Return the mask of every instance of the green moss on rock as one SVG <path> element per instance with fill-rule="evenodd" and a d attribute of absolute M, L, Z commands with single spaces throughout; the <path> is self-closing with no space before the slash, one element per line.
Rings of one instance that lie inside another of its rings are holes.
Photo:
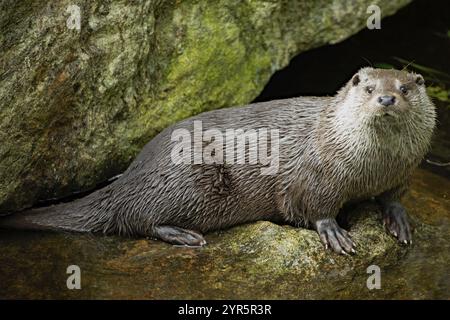
<path fill-rule="evenodd" d="M 10 0 L 1 2 L 0 9 L 0 212 L 16 210 L 33 205 L 37 200 L 62 196 L 76 190 L 88 189 L 99 182 L 124 170 L 147 141 L 169 124 L 203 111 L 247 103 L 257 96 L 273 73 L 286 65 L 294 55 L 317 46 L 340 41 L 364 27 L 368 16 L 366 9 L 373 0 L 343 1 L 314 0 L 278 1 L 212 1 L 76 1 L 81 10 L 81 31 L 69 30 L 66 25 L 69 14 L 66 10 L 74 1 L 64 0 L 55 2 L 17 1 Z M 410 0 L 374 1 L 381 7 L 383 16 L 392 14 Z"/>

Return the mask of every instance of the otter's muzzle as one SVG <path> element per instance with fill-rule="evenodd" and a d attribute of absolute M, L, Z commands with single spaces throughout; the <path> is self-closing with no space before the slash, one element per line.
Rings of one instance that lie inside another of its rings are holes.
<path fill-rule="evenodd" d="M 395 100 L 396 100 L 394 96 L 390 96 L 386 95 L 387 96 L 380 96 L 378 99 L 378 103 L 379 103 L 384 106 L 390 106 L 395 104 Z"/>

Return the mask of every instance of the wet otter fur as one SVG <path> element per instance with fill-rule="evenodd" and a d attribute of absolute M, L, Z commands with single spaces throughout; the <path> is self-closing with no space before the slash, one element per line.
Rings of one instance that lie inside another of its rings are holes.
<path fill-rule="evenodd" d="M 182 121 L 166 129 L 149 142 L 121 177 L 110 185 L 74 202 L 25 211 L 0 220 L 4 226 L 40 229 L 59 229 L 86 232 L 154 237 L 173 244 L 200 246 L 206 243 L 201 233 L 259 220 L 268 220 L 300 226 L 311 226 L 316 229 L 323 244 L 337 253 L 354 253 L 354 244 L 347 231 L 340 227 L 335 219 L 342 206 L 348 202 L 375 197 L 380 204 L 386 229 L 403 243 L 411 243 L 412 235 L 406 212 L 399 201 L 408 188 L 409 177 L 427 152 L 435 123 L 435 108 L 427 94 L 422 76 L 404 71 L 363 68 L 333 97 L 302 97 L 251 104 L 246 106 L 210 111 Z M 202 121 L 203 129 L 214 128 L 224 132 L 229 128 L 253 129 L 262 128 L 279 130 L 279 172 L 274 175 L 261 175 L 261 164 L 176 164 L 170 159 L 175 142 L 170 139 L 175 129 L 192 130 L 194 121 Z"/>

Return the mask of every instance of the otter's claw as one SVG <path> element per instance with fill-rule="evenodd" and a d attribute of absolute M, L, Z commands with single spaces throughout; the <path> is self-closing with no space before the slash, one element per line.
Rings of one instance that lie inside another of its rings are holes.
<path fill-rule="evenodd" d="M 406 211 L 400 203 L 396 202 L 393 202 L 386 205 L 383 209 L 383 224 L 389 233 L 396 237 L 400 243 L 405 244 L 412 244 L 412 231 L 408 219 Z"/>
<path fill-rule="evenodd" d="M 335 219 L 327 218 L 328 219 L 317 220 L 315 223 L 315 227 L 318 233 L 322 243 L 324 244 L 326 249 L 331 248 L 334 252 L 345 255 L 357 253 L 354 249 L 355 245 L 351 239 L 347 231 L 339 227 Z"/>

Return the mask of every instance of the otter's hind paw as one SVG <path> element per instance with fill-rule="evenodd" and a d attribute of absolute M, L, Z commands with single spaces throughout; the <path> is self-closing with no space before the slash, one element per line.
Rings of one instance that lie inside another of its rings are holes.
<path fill-rule="evenodd" d="M 411 227 L 409 223 L 407 214 L 405 209 L 400 203 L 396 202 L 392 202 L 387 205 L 383 208 L 383 224 L 389 233 L 396 237 L 400 243 L 405 244 L 412 244 L 412 232 Z"/>
<path fill-rule="evenodd" d="M 189 246 L 196 247 L 200 247 L 206 244 L 206 242 L 202 235 L 194 231 L 181 228 L 173 226 L 155 226 L 154 229 L 154 236 L 166 242 L 176 245 Z"/>
<path fill-rule="evenodd" d="M 351 239 L 349 233 L 345 230 L 339 227 L 335 219 L 331 218 L 323 219 L 315 221 L 315 226 L 320 238 L 320 239 L 327 249 L 330 248 L 335 252 L 341 254 L 352 254 L 356 253 L 355 249 L 355 244 Z"/>

